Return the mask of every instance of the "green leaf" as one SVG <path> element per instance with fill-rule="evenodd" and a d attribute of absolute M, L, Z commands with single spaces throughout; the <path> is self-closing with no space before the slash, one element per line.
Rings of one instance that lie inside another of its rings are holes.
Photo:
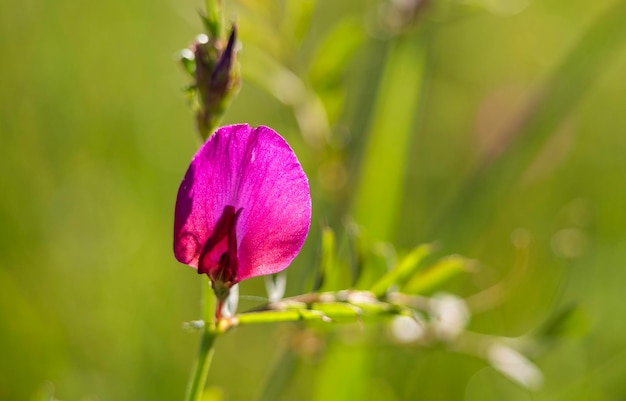
<path fill-rule="evenodd" d="M 395 249 L 391 244 L 383 243 L 373 243 L 362 247 L 359 253 L 359 262 L 358 279 L 355 285 L 356 289 L 369 289 L 396 264 L 396 258 Z"/>
<path fill-rule="evenodd" d="M 335 264 L 336 244 L 334 231 L 328 226 L 322 227 L 322 232 L 320 266 L 316 280 L 313 287 L 313 291 L 316 292 L 320 290 L 324 285 L 329 275 L 332 275 Z"/>
<path fill-rule="evenodd" d="M 367 290 L 396 264 L 396 251 L 392 244 L 379 242 L 371 238 L 365 230 L 357 224 L 350 220 L 346 222 L 346 233 L 348 253 L 352 275 L 352 283 L 351 287 L 356 289 Z"/>
<path fill-rule="evenodd" d="M 457 276 L 470 270 L 470 266 L 475 262 L 466 258 L 456 255 L 452 255 L 439 260 L 433 265 L 421 271 L 417 274 L 402 288 L 402 292 L 410 294 L 420 294 L 431 293 L 437 290 Z"/>
<path fill-rule="evenodd" d="M 421 262 L 432 252 L 433 246 L 430 244 L 425 244 L 417 247 L 401 260 L 398 264 L 371 287 L 371 291 L 377 296 L 380 297 L 384 295 L 390 287 L 396 285 L 401 286 L 414 275 L 416 271 L 421 268 Z"/>
<path fill-rule="evenodd" d="M 380 82 L 371 120 L 369 124 L 368 141 L 362 161 L 359 181 L 352 207 L 354 219 L 368 230 L 372 236 L 384 241 L 391 241 L 397 226 L 401 201 L 404 190 L 405 176 L 411 139 L 415 133 L 414 125 L 421 97 L 425 71 L 426 51 L 425 39 L 421 35 L 398 38 L 391 43 Z"/>
<path fill-rule="evenodd" d="M 322 251 L 321 266 L 320 270 L 323 276 L 323 282 L 320 287 L 320 291 L 334 291 L 347 289 L 352 287 L 353 283 L 353 272 L 347 260 L 339 257 L 342 253 L 338 251 L 335 234 L 330 228 L 326 227 L 322 231 Z"/>

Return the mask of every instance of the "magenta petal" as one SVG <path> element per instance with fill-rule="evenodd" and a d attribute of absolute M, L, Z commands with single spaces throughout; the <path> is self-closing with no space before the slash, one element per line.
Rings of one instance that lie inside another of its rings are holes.
<path fill-rule="evenodd" d="M 179 261 L 197 268 L 200 255 L 227 205 L 241 211 L 235 227 L 238 261 L 234 283 L 251 277 L 279 272 L 287 267 L 301 249 L 309 229 L 311 214 L 311 200 L 307 178 L 294 153 L 282 137 L 268 127 L 252 128 L 245 124 L 222 127 L 216 131 L 195 155 L 178 192 L 175 214 L 174 235 L 174 253 Z"/>

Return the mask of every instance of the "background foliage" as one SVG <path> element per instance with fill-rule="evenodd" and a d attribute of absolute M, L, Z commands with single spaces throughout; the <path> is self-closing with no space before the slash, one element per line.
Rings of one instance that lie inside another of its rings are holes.
<path fill-rule="evenodd" d="M 507 379 L 482 360 L 437 346 L 398 345 L 384 325 L 325 325 L 302 331 L 294 325 L 243 327 L 219 340 L 209 382 L 231 400 L 262 399 L 277 390 L 283 399 L 316 400 L 622 400 L 626 395 L 626 324 L 623 314 L 626 249 L 625 118 L 626 31 L 614 22 L 625 20 L 626 11 L 619 1 L 490 0 L 459 2 L 435 0 L 419 11 L 411 28 L 392 10 L 400 4 L 371 0 L 233 1 L 227 3 L 227 14 L 239 21 L 243 88 L 224 121 L 269 125 L 286 137 L 300 158 L 313 186 L 314 226 L 304 250 L 289 270 L 287 296 L 307 291 L 318 262 L 323 222 L 343 233 L 346 213 L 352 215 L 374 239 L 394 242 L 400 254 L 420 243 L 439 240 L 443 253 L 460 253 L 480 261 L 474 272 L 456 278 L 443 289 L 469 297 L 503 281 L 503 290 L 482 300 L 469 326 L 473 331 L 515 338 L 537 330 L 560 310 L 576 305 L 576 317 L 533 358 L 545 377 L 544 386 L 533 392 Z M 0 400 L 44 399 L 51 394 L 63 400 L 182 399 L 198 336 L 181 329 L 181 322 L 199 318 L 200 289 L 196 272 L 175 262 L 170 246 L 176 188 L 197 145 L 192 118 L 181 89 L 189 82 L 175 63 L 176 53 L 201 31 L 197 1 L 41 2 L 0 3 L 0 188 Z M 264 297 L 263 279 L 242 284 L 241 294 Z M 243 298 L 242 309 L 259 303 L 252 298 Z M 517 134 L 533 140 L 504 140 Z"/>

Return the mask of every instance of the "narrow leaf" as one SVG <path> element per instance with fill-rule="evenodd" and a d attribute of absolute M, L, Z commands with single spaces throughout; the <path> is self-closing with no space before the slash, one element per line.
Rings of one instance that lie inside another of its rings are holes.
<path fill-rule="evenodd" d="M 368 141 L 361 165 L 360 178 L 353 204 L 353 215 L 356 221 L 367 229 L 372 236 L 383 241 L 390 241 L 396 229 L 404 186 L 409 145 L 414 134 L 414 124 L 421 97 L 425 71 L 426 47 L 424 39 L 419 36 L 409 36 L 396 39 L 391 43 L 380 82 L 368 134 Z"/>
<path fill-rule="evenodd" d="M 319 291 L 324 285 L 328 276 L 332 273 L 335 262 L 336 244 L 334 231 L 329 226 L 324 226 L 322 229 L 321 254 L 320 266 L 316 280 L 313 288 L 313 292 Z"/>
<path fill-rule="evenodd" d="M 372 286 L 371 291 L 377 296 L 383 296 L 388 290 L 393 285 L 401 286 L 421 267 L 421 263 L 432 251 L 433 246 L 430 244 L 425 244 L 417 247 L 406 256 L 391 270 Z"/>
<path fill-rule="evenodd" d="M 402 289 L 403 292 L 410 294 L 418 294 L 431 293 L 437 290 L 454 278 L 463 273 L 468 271 L 473 261 L 457 255 L 453 255 L 444 258 L 438 261 L 433 265 L 421 271 L 413 277 Z"/>

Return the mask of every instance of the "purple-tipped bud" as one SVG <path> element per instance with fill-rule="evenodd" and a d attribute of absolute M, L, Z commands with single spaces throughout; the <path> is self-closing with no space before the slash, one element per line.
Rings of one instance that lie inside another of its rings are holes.
<path fill-rule="evenodd" d="M 205 141 L 218 125 L 226 109 L 240 88 L 240 75 L 236 57 L 236 45 L 237 41 L 236 28 L 234 24 L 227 43 L 222 39 L 216 39 L 210 38 L 205 35 L 200 35 L 192 46 L 191 50 L 194 54 L 195 68 L 194 74 L 195 82 L 194 87 L 196 91 L 198 100 L 197 120 L 198 128 Z"/>

